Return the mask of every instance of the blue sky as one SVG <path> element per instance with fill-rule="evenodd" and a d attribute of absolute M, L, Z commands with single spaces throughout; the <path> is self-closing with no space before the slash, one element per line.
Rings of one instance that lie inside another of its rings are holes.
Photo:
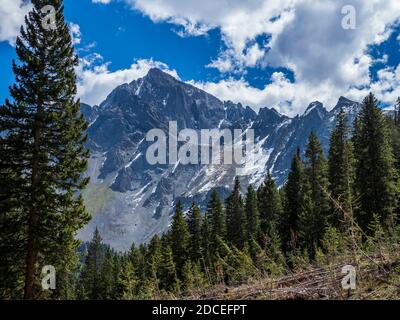
<path fill-rule="evenodd" d="M 250 0 L 246 1 L 232 0 L 184 0 L 65 0 L 65 15 L 73 31 L 77 52 L 81 59 L 81 65 L 77 71 L 79 79 L 78 90 L 82 100 L 91 104 L 99 104 L 115 86 L 144 76 L 150 67 L 159 67 L 179 78 L 202 88 L 222 99 L 248 104 L 256 110 L 265 106 L 277 108 L 280 112 L 292 115 L 303 112 L 311 101 L 319 100 L 331 109 L 341 94 L 358 101 L 369 91 L 373 91 L 385 105 L 390 105 L 400 93 L 400 38 L 399 33 L 400 1 L 394 0 L 363 0 L 329 0 L 318 2 L 307 0 Z M 30 8 L 20 0 L 0 0 L 0 103 L 8 96 L 8 87 L 12 82 L 11 62 L 15 55 L 13 44 L 24 14 Z M 340 10 L 347 4 L 354 5 L 357 29 L 343 30 L 342 19 L 346 16 Z"/>

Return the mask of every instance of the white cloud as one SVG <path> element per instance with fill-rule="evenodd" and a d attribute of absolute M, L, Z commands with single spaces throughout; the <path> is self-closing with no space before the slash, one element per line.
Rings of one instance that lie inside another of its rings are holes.
<path fill-rule="evenodd" d="M 392 31 L 391 27 L 400 19 L 400 0 L 327 0 L 318 2 L 314 0 L 285 0 L 281 1 L 261 0 L 227 0 L 223 1 L 205 0 L 125 0 L 134 8 L 149 16 L 154 22 L 167 21 L 179 25 L 185 30 L 185 34 L 200 35 L 213 28 L 220 28 L 226 49 L 207 66 L 216 68 L 221 72 L 245 72 L 247 67 L 261 66 L 284 67 L 291 69 L 295 76 L 295 84 L 290 83 L 287 79 L 276 79 L 263 90 L 252 88 L 243 81 L 224 80 L 218 83 L 208 83 L 203 86 L 226 97 L 231 96 L 245 102 L 249 101 L 256 108 L 277 103 L 290 113 L 301 112 L 310 101 L 317 99 L 331 105 L 338 96 L 348 93 L 356 97 L 361 91 L 353 88 L 375 88 L 378 84 L 372 82 L 369 72 L 371 65 L 385 58 L 375 60 L 367 54 L 368 45 L 381 43 L 386 40 Z M 350 4 L 356 8 L 356 30 L 345 30 L 342 26 L 342 7 Z M 266 46 L 261 46 L 255 42 L 256 38 L 268 34 L 272 37 Z M 291 102 L 290 108 L 286 100 Z"/>
<path fill-rule="evenodd" d="M 332 85 L 329 80 L 321 84 L 316 88 L 304 82 L 300 83 L 292 83 L 280 72 L 275 72 L 272 76 L 272 82 L 266 85 L 261 89 L 250 86 L 248 82 L 243 79 L 236 80 L 231 78 L 214 83 L 210 82 L 199 82 L 191 81 L 192 84 L 199 87 L 223 100 L 230 100 L 236 103 L 241 103 L 249 106 L 258 111 L 260 107 L 274 107 L 280 112 L 287 115 L 293 116 L 304 111 L 310 102 L 317 100 L 324 102 L 326 106 L 333 107 L 337 101 L 338 97 L 344 92 L 332 92 Z"/>
<path fill-rule="evenodd" d="M 195 0 L 124 0 L 138 10 L 147 15 L 154 21 L 167 21 L 183 27 L 182 35 L 201 35 L 214 28 L 220 28 L 224 41 L 228 48 L 216 61 L 212 62 L 210 66 L 216 67 L 223 72 L 241 69 L 245 67 L 254 66 L 266 52 L 266 47 L 262 48 L 251 43 L 256 37 L 267 33 L 276 36 L 293 17 L 293 0 L 270 1 L 266 0 L 226 0 L 222 1 L 208 0 L 199 1 Z M 226 69 L 229 64 L 230 68 Z"/>
<path fill-rule="evenodd" d="M 0 41 L 6 41 L 10 43 L 10 45 L 15 46 L 15 41 L 18 34 L 19 34 L 20 28 L 24 21 L 25 16 L 31 8 L 31 4 L 26 2 L 22 0 L 0 0 Z"/>
<path fill-rule="evenodd" d="M 272 82 L 261 89 L 252 87 L 249 83 L 242 79 L 237 80 L 231 78 L 217 82 L 204 82 L 188 81 L 192 84 L 210 93 L 223 100 L 229 100 L 249 106 L 258 111 L 260 107 L 274 107 L 281 113 L 291 116 L 302 113 L 306 109 L 310 102 L 317 100 L 322 102 L 328 110 L 333 108 L 336 104 L 339 97 L 343 95 L 355 101 L 361 102 L 366 95 L 370 92 L 374 93 L 379 101 L 387 105 L 393 105 L 400 95 L 400 65 L 395 68 L 387 68 L 379 71 L 377 80 L 371 82 L 362 88 L 350 87 L 344 91 L 339 88 L 335 87 L 329 79 L 316 86 L 306 82 L 291 83 L 281 72 L 275 72 L 272 76 Z"/>
<path fill-rule="evenodd" d="M 82 35 L 80 30 L 80 26 L 77 24 L 73 23 L 69 23 L 69 27 L 72 39 L 72 41 L 73 45 L 77 45 L 81 43 L 81 39 Z"/>
<path fill-rule="evenodd" d="M 170 70 L 167 65 L 158 61 L 143 59 L 135 61 L 129 68 L 115 71 L 110 71 L 109 68 L 110 63 L 106 62 L 103 62 L 103 58 L 98 54 L 93 54 L 81 59 L 79 67 L 77 68 L 78 82 L 78 95 L 81 99 L 81 101 L 92 105 L 101 103 L 113 89 L 119 85 L 130 82 L 146 75 L 149 70 L 154 67 L 159 68 L 177 78 L 179 78 L 175 70 Z"/>
<path fill-rule="evenodd" d="M 223 73 L 235 72 L 244 73 L 248 67 L 260 66 L 285 67 L 291 69 L 295 76 L 295 83 L 291 83 L 280 73 L 274 73 L 271 83 L 260 89 L 251 87 L 246 81 L 229 79 L 223 80 L 217 83 L 196 83 L 201 87 L 223 99 L 228 99 L 250 105 L 256 109 L 265 106 L 275 106 L 282 112 L 289 114 L 301 113 L 311 100 L 319 100 L 331 108 L 341 94 L 359 100 L 370 90 L 376 91 L 379 99 L 386 103 L 393 103 L 399 92 L 399 68 L 387 68 L 378 72 L 378 81 L 372 81 L 369 71 L 374 62 L 386 63 L 388 57 L 373 58 L 366 53 L 367 46 L 385 41 L 391 33 L 391 26 L 398 21 L 400 14 L 400 0 L 325 0 L 320 2 L 313 0 L 219 0 L 124 0 L 137 10 L 148 16 L 155 22 L 168 21 L 178 26 L 176 32 L 182 36 L 195 36 L 206 34 L 210 29 L 219 28 L 226 48 L 207 66 L 216 68 Z M 139 60 L 126 69 L 110 72 L 108 63 L 101 62 L 97 60 L 89 62 L 87 58 L 78 70 L 79 78 L 79 92 L 83 100 L 91 104 L 98 103 L 117 85 L 144 75 L 151 66 L 159 66 L 168 70 L 167 65 L 150 60 Z M 0 41 L 14 42 L 24 16 L 29 8 L 22 0 L 0 0 Z M 342 15 L 341 8 L 345 5 L 353 5 L 356 9 L 357 24 L 355 30 L 344 30 L 341 26 Z M 72 25 L 71 30 L 75 44 L 81 43 L 81 35 L 78 25 Z M 266 45 L 255 41 L 266 34 L 272 36 Z M 92 0 L 93 3 L 109 4 L 112 0 Z"/>
<path fill-rule="evenodd" d="M 106 4 L 110 3 L 112 0 L 92 0 L 93 3 L 97 3 Z"/>

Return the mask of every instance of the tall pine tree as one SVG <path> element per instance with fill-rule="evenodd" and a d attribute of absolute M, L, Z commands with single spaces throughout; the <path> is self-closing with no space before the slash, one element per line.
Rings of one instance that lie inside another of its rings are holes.
<path fill-rule="evenodd" d="M 25 299 L 39 298 L 42 290 L 38 287 L 41 266 L 52 265 L 61 273 L 70 254 L 60 254 L 68 248 L 73 253 L 77 245 L 73 235 L 90 219 L 84 208 L 82 197 L 76 195 L 89 181 L 81 176 L 86 169 L 88 153 L 83 146 L 86 138 L 83 133 L 88 128 L 83 116 L 79 114 L 80 102 L 75 99 L 76 89 L 76 79 L 75 70 L 78 60 L 74 52 L 68 27 L 63 16 L 63 5 L 61 0 L 32 0 L 32 10 L 25 19 L 25 25 L 16 41 L 18 61 L 12 63 L 16 81 L 10 90 L 12 101 L 7 100 L 4 107 L 0 108 L 0 136 L 4 135 L 1 141 L 1 176 L 10 187 L 9 191 L 1 191 L 0 198 L 3 217 L 0 228 L 5 228 L 12 220 L 15 224 L 6 237 L 6 242 L 1 245 L 1 255 L 12 255 L 12 262 L 15 266 L 2 266 L 19 277 L 14 283 L 16 291 L 19 283 L 23 281 Z M 46 4 L 55 8 L 55 25 L 48 28 L 45 15 L 41 10 Z M 9 258 L 1 259 L 9 263 Z"/>
<path fill-rule="evenodd" d="M 201 257 L 201 247 L 202 243 L 201 234 L 201 228 L 202 218 L 200 210 L 198 206 L 194 203 L 193 203 L 188 213 L 187 219 L 190 236 L 190 256 L 193 261 L 199 261 Z"/>
<path fill-rule="evenodd" d="M 248 188 L 246 197 L 245 206 L 247 225 L 246 231 L 247 233 L 247 240 L 249 244 L 253 241 L 252 240 L 258 241 L 260 237 L 261 232 L 260 225 L 260 218 L 258 209 L 258 205 L 257 194 L 253 187 L 250 185 Z"/>
<path fill-rule="evenodd" d="M 185 262 L 189 258 L 190 242 L 190 235 L 187 223 L 184 216 L 182 206 L 180 202 L 177 203 L 175 213 L 173 220 L 170 233 L 170 240 L 171 248 L 173 253 L 174 261 L 176 265 L 178 276 L 180 276 Z"/>
<path fill-rule="evenodd" d="M 292 160 L 291 169 L 289 174 L 287 183 L 285 185 L 285 196 L 284 211 L 281 224 L 280 225 L 280 231 L 282 242 L 282 247 L 285 252 L 296 249 L 298 247 L 300 224 L 300 217 L 302 213 L 304 202 L 303 184 L 304 178 L 304 169 L 300 154 L 300 150 L 298 149 Z"/>
<path fill-rule="evenodd" d="M 169 291 L 179 291 L 179 280 L 178 280 L 176 267 L 174 262 L 172 250 L 170 245 L 166 243 L 163 245 L 162 256 L 159 270 L 160 288 Z"/>
<path fill-rule="evenodd" d="M 305 173 L 306 179 L 303 191 L 303 196 L 308 197 L 303 207 L 304 211 L 302 217 L 302 236 L 305 241 L 305 246 L 311 256 L 314 256 L 314 249 L 319 246 L 327 225 L 330 212 L 330 202 L 327 194 L 328 189 L 327 165 L 323 151 L 322 146 L 314 132 L 311 132 L 308 143 L 306 147 L 305 158 Z"/>
<path fill-rule="evenodd" d="M 274 180 L 272 176 L 268 170 L 266 180 L 260 187 L 258 191 L 258 198 L 259 208 L 261 223 L 261 232 L 264 234 L 268 234 L 272 229 L 277 231 L 278 225 L 282 216 L 282 204 L 280 195 Z"/>
<path fill-rule="evenodd" d="M 244 248 L 246 244 L 246 218 L 241 191 L 240 180 L 236 176 L 234 184 L 234 189 L 226 200 L 227 237 L 228 241 L 236 246 L 240 249 Z"/>
<path fill-rule="evenodd" d="M 396 207 L 396 183 L 397 175 L 394 166 L 394 158 L 389 136 L 388 125 L 377 100 L 371 92 L 364 100 L 360 111 L 356 119 L 354 138 L 354 144 L 356 163 L 356 189 L 359 200 L 359 208 L 356 212 L 358 221 L 364 230 L 368 232 L 368 225 L 373 221 L 374 213 L 378 216 L 381 222 L 388 226 L 392 225 L 394 220 L 394 211 Z"/>
<path fill-rule="evenodd" d="M 216 255 L 218 246 L 217 237 L 219 237 L 222 239 L 226 239 L 226 219 L 223 206 L 218 191 L 214 190 L 211 195 L 211 197 L 207 207 L 206 216 L 210 224 L 209 229 L 210 227 L 210 237 L 211 235 L 210 241 L 211 249 Z"/>
<path fill-rule="evenodd" d="M 339 202 L 340 206 L 349 213 L 352 212 L 353 200 L 354 165 L 353 147 L 350 136 L 350 131 L 346 112 L 342 109 L 337 116 L 336 125 L 331 134 L 328 164 L 329 168 L 329 190 L 331 195 L 334 200 Z M 340 221 L 343 221 L 343 212 L 340 212 L 335 204 L 331 203 L 332 210 L 335 212 L 332 216 L 331 222 L 336 228 L 340 226 Z"/>
<path fill-rule="evenodd" d="M 104 257 L 100 271 L 100 277 L 99 282 L 101 294 L 101 300 L 111 300 L 115 298 L 115 290 L 116 284 L 114 276 L 115 274 L 114 254 L 111 248 L 107 248 L 105 252 Z"/>
<path fill-rule="evenodd" d="M 102 298 L 102 284 L 101 273 L 103 265 L 104 257 L 104 247 L 102 243 L 102 239 L 98 230 L 96 226 L 96 228 L 91 241 L 88 246 L 87 253 L 84 263 L 83 268 L 80 275 L 79 285 L 80 289 L 80 298 L 83 299 L 97 300 Z"/>

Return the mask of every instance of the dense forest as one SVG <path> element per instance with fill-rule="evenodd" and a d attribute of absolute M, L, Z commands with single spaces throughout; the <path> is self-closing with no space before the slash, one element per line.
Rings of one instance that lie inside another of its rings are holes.
<path fill-rule="evenodd" d="M 232 193 L 223 201 L 217 192 L 213 192 L 206 211 L 202 213 L 195 202 L 185 216 L 181 204 L 177 204 L 170 230 L 161 236 L 156 236 L 148 243 L 137 247 L 133 244 L 129 253 L 119 253 L 102 244 L 101 234 L 96 230 L 82 257 L 83 262 L 76 274 L 74 296 L 80 299 L 144 299 L 186 296 L 220 284 L 235 285 L 266 277 L 277 277 L 297 268 L 318 262 L 331 255 L 342 256 L 353 254 L 354 246 L 361 247 L 367 252 L 373 252 L 378 244 L 387 243 L 394 245 L 399 243 L 400 230 L 397 218 L 399 211 L 399 157 L 392 152 L 400 142 L 399 112 L 394 118 L 387 118 L 379 107 L 376 99 L 371 93 L 363 102 L 362 107 L 352 127 L 348 122 L 344 111 L 339 114 L 336 126 L 331 135 L 329 154 L 325 157 L 316 135 L 311 132 L 306 150 L 300 150 L 294 155 L 287 183 L 279 190 L 270 174 L 266 174 L 265 182 L 257 189 L 249 186 L 246 193 L 242 194 L 239 178 L 236 178 Z"/>
<path fill-rule="evenodd" d="M 45 1 L 57 9 L 57 28 L 45 31 L 41 23 L 43 1 L 33 0 L 34 9 L 27 18 L 15 45 L 19 61 L 12 64 L 17 83 L 11 87 L 12 101 L 7 101 L 0 111 L 0 299 L 146 299 L 188 297 L 197 292 L 204 292 L 219 285 L 234 286 L 260 279 L 278 277 L 312 265 L 330 264 L 337 259 L 345 259 L 360 268 L 360 254 L 370 256 L 381 250 L 396 251 L 400 242 L 399 216 L 400 212 L 400 97 L 393 113 L 386 116 L 372 93 L 365 98 L 354 122 L 350 124 L 344 109 L 340 113 L 330 139 L 329 154 L 325 155 L 315 133 L 311 133 L 305 150 L 299 150 L 294 154 L 287 182 L 279 189 L 271 174 L 267 172 L 264 183 L 257 188 L 251 186 L 242 191 L 239 177 L 235 179 L 233 190 L 225 200 L 214 190 L 204 213 L 194 202 L 187 214 L 177 203 L 170 230 L 139 246 L 133 244 L 128 252 L 117 252 L 103 243 L 97 228 L 90 243 L 82 244 L 75 238 L 77 231 L 89 221 L 80 192 L 89 182 L 84 176 L 88 155 L 84 147 L 87 125 L 79 111 L 80 102 L 76 98 L 76 78 L 74 69 L 78 61 L 73 51 L 71 37 L 63 16 L 62 0 Z M 41 290 L 42 265 L 53 265 L 57 271 L 57 285 L 55 290 Z"/>

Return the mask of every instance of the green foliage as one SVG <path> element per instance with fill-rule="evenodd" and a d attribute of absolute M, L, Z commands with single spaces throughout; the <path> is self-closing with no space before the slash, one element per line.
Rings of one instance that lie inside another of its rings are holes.
<path fill-rule="evenodd" d="M 241 249 L 245 248 L 246 242 L 246 228 L 247 224 L 245 211 L 241 194 L 241 189 L 240 182 L 238 177 L 235 177 L 234 189 L 226 200 L 226 207 L 227 229 L 227 240 L 234 245 Z"/>
<path fill-rule="evenodd" d="M 358 221 L 363 229 L 368 232 L 368 226 L 372 221 L 375 213 L 379 216 L 380 223 L 384 223 L 388 227 L 393 227 L 395 209 L 397 206 L 397 174 L 394 165 L 393 151 L 391 146 L 388 127 L 386 119 L 378 105 L 378 102 L 372 93 L 364 99 L 362 108 L 355 122 L 354 143 L 356 163 L 356 191 L 359 201 L 359 208 L 356 212 Z"/>
<path fill-rule="evenodd" d="M 181 275 L 182 269 L 187 259 L 190 248 L 190 235 L 187 223 L 184 216 L 182 208 L 181 203 L 178 203 L 176 207 L 175 214 L 172 224 L 169 237 L 170 239 L 170 244 L 172 249 L 174 261 L 176 265 L 176 269 L 179 276 Z"/>
<path fill-rule="evenodd" d="M 333 256 L 339 255 L 343 252 L 342 251 L 344 245 L 342 236 L 338 230 L 334 227 L 330 225 L 328 225 L 325 230 L 325 234 L 322 240 L 322 247 L 326 255 Z"/>
<path fill-rule="evenodd" d="M 339 201 L 343 209 L 348 212 L 352 211 L 354 194 L 353 186 L 354 182 L 354 163 L 353 146 L 351 142 L 347 116 L 344 110 L 342 110 L 338 113 L 336 126 L 333 130 L 330 138 L 329 163 L 329 189 L 331 196 L 335 201 Z M 338 228 L 343 220 L 343 213 L 331 202 L 332 211 L 333 213 L 330 222 Z"/>
<path fill-rule="evenodd" d="M 182 290 L 188 294 L 189 294 L 194 291 L 198 290 L 205 287 L 206 285 L 206 281 L 204 275 L 201 271 L 199 264 L 188 260 L 185 264 L 183 268 L 182 286 Z"/>
<path fill-rule="evenodd" d="M 328 188 L 327 165 L 323 152 L 322 146 L 314 132 L 309 135 L 309 142 L 306 148 L 305 157 L 306 157 L 305 166 L 305 174 L 306 178 L 303 185 L 303 211 L 301 215 L 301 228 L 300 232 L 301 236 L 302 247 L 307 249 L 313 258 L 315 248 L 319 246 L 325 230 L 329 217 L 331 208 L 327 194 Z"/>
<path fill-rule="evenodd" d="M 83 175 L 86 170 L 88 154 L 84 147 L 87 124 L 80 112 L 80 102 L 74 98 L 77 92 L 75 69 L 79 60 L 74 52 L 68 26 L 64 19 L 62 0 L 50 0 L 45 2 L 41 1 L 32 1 L 32 9 L 28 14 L 16 42 L 16 51 L 19 63 L 13 61 L 13 70 L 16 81 L 9 91 L 13 101 L 7 100 L 4 106 L 0 108 L 0 174 L 1 178 L 0 209 L 2 216 L 0 223 L 0 233 L 1 273 L 10 279 L 1 279 L 1 292 L 12 291 L 16 298 L 36 299 L 41 297 L 44 293 L 39 285 L 40 268 L 45 265 L 53 265 L 60 274 L 71 271 L 71 266 L 63 267 L 69 264 L 71 250 L 76 250 L 75 233 L 89 221 L 89 216 L 85 210 L 80 192 L 89 182 Z M 41 10 L 44 5 L 52 5 L 56 11 L 56 28 L 49 30 L 43 29 L 42 22 L 44 15 Z"/>
<path fill-rule="evenodd" d="M 167 245 L 163 249 L 162 256 L 159 269 L 160 289 L 168 291 L 175 292 L 179 291 L 180 285 L 178 278 L 171 247 Z"/>
<path fill-rule="evenodd" d="M 188 213 L 187 222 L 190 235 L 190 256 L 193 261 L 198 261 L 201 259 L 202 249 L 202 239 L 201 230 L 202 218 L 200 210 L 198 206 L 194 203 L 193 203 Z"/>
<path fill-rule="evenodd" d="M 294 156 L 292 161 L 291 168 L 285 188 L 285 206 L 280 227 L 280 232 L 284 251 L 287 252 L 295 249 L 298 247 L 300 227 L 300 217 L 301 217 L 304 204 L 304 192 L 303 188 L 304 176 L 304 167 L 300 155 L 300 150 L 297 150 L 297 152 Z"/>
<path fill-rule="evenodd" d="M 91 241 L 89 244 L 83 270 L 81 271 L 79 287 L 80 285 L 80 299 L 87 299 L 94 300 L 102 298 L 101 283 L 101 279 L 102 275 L 101 273 L 104 257 L 104 249 L 101 237 L 99 232 L 97 228 L 96 228 Z"/>
<path fill-rule="evenodd" d="M 136 298 L 139 281 L 135 273 L 135 270 L 133 265 L 131 261 L 129 260 L 128 260 L 124 263 L 122 272 L 119 279 L 119 283 L 121 292 L 121 299 L 124 300 L 132 300 Z"/>
<path fill-rule="evenodd" d="M 251 244 L 253 239 L 257 241 L 260 237 L 261 232 L 260 225 L 260 218 L 258 209 L 258 205 L 257 194 L 253 187 L 250 185 L 248 188 L 246 197 L 245 206 L 246 215 L 247 223 L 247 230 L 246 228 L 247 236 L 247 243 Z"/>
<path fill-rule="evenodd" d="M 114 265 L 114 255 L 111 249 L 107 248 L 105 253 L 104 258 L 100 272 L 100 281 L 101 299 L 106 300 L 111 300 L 115 298 L 114 289 L 115 285 L 114 272 L 115 263 Z"/>
<path fill-rule="evenodd" d="M 261 232 L 264 234 L 268 233 L 272 229 L 276 230 L 282 218 L 282 210 L 283 212 L 281 197 L 272 175 L 268 171 L 267 176 L 265 181 L 259 188 L 257 192 L 258 197 L 258 201 L 261 223 Z"/>
<path fill-rule="evenodd" d="M 211 195 L 211 197 L 207 207 L 206 216 L 207 221 L 209 225 L 208 224 L 210 235 L 210 249 L 217 255 L 217 240 L 216 242 L 217 237 L 224 239 L 226 238 L 226 219 L 221 200 L 218 192 L 214 190 Z"/>
<path fill-rule="evenodd" d="M 258 277 L 259 273 L 252 260 L 247 254 L 234 246 L 229 246 L 220 239 L 218 240 L 221 242 L 220 246 L 223 250 L 222 251 L 221 261 L 224 269 L 225 279 L 225 284 L 232 285 L 247 282 Z"/>

